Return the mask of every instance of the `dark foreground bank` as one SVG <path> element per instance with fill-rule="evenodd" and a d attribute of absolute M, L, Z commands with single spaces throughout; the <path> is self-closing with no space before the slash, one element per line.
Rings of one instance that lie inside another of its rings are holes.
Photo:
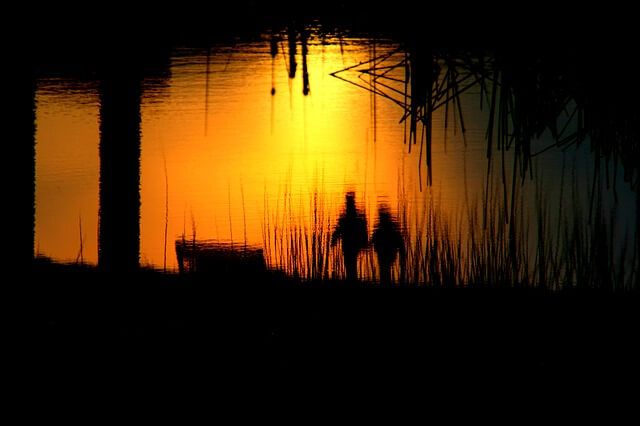
<path fill-rule="evenodd" d="M 292 393 L 328 387 L 333 394 L 368 391 L 405 392 L 410 388 L 442 394 L 450 391 L 461 396 L 496 388 L 506 390 L 542 388 L 547 393 L 562 393 L 564 389 L 608 383 L 602 392 L 634 383 L 638 376 L 637 326 L 639 313 L 637 295 L 594 292 L 551 294 L 535 290 L 379 288 L 333 283 L 327 286 L 293 283 L 271 273 L 228 281 L 141 272 L 134 277 L 103 277 L 94 269 L 54 265 L 44 262 L 27 276 L 15 275 L 10 285 L 21 290 L 11 300 L 16 312 L 9 325 L 16 337 L 17 362 L 12 366 L 26 395 L 57 393 L 64 387 L 90 392 L 115 386 L 122 392 L 147 392 L 141 389 L 193 390 L 198 386 L 243 398 L 248 394 L 270 395 L 280 385 Z"/>

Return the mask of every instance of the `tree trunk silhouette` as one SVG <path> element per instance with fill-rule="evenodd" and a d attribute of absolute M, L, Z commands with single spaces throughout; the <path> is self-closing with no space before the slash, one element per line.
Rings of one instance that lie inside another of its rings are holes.
<path fill-rule="evenodd" d="M 130 272 L 139 269 L 140 227 L 140 110 L 141 82 L 135 70 L 118 70 L 110 69 L 102 72 L 100 83 L 100 173 L 99 194 L 100 198 L 98 263 L 100 268 L 108 272 Z"/>
<path fill-rule="evenodd" d="M 3 93 L 5 134 L 6 142 L 5 146 L 7 155 L 4 170 L 9 194 L 5 200 L 7 204 L 5 210 L 9 216 L 8 227 L 9 231 L 8 240 L 11 245 L 12 255 L 12 263 L 19 268 L 28 268 L 34 257 L 35 225 L 35 94 L 36 85 L 34 68 L 26 61 L 17 61 L 18 69 L 12 70 L 7 79 L 8 84 Z"/>

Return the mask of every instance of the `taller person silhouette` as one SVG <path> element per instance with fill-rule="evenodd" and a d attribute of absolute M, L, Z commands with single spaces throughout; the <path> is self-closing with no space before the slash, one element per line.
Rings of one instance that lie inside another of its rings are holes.
<path fill-rule="evenodd" d="M 365 214 L 356 207 L 354 192 L 348 192 L 345 197 L 345 208 L 340 217 L 331 238 L 331 247 L 335 246 L 339 240 L 341 240 L 347 279 L 351 281 L 357 280 L 357 258 L 360 251 L 368 246 L 368 242 L 367 223 Z"/>

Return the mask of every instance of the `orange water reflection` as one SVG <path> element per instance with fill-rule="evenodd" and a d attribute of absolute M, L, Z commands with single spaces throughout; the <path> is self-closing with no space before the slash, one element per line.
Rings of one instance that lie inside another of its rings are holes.
<path fill-rule="evenodd" d="M 372 144 L 370 107 L 368 95 L 329 76 L 330 71 L 342 66 L 343 61 L 366 60 L 367 50 L 355 45 L 344 58 L 338 45 L 311 46 L 307 63 L 310 80 L 310 94 L 305 97 L 300 73 L 291 81 L 283 63 L 277 61 L 274 76 L 275 96 L 271 95 L 273 62 L 267 51 L 253 55 L 250 60 L 225 63 L 228 56 L 211 54 L 209 69 L 209 104 L 205 109 L 206 72 L 205 57 L 197 57 L 173 73 L 177 83 L 164 103 L 143 109 L 142 200 L 142 252 L 148 262 L 158 265 L 162 258 L 165 199 L 164 163 L 166 158 L 169 193 L 169 239 L 184 232 L 191 234 L 194 225 L 197 236 L 242 242 L 263 243 L 262 227 L 265 217 L 284 205 L 284 196 L 291 197 L 297 206 L 293 208 L 296 215 L 309 215 L 309 196 L 316 191 L 321 191 L 330 214 L 334 217 L 347 187 L 365 196 L 366 192 L 395 194 L 398 169 L 402 155 L 402 127 L 388 128 L 381 143 Z M 396 117 L 398 112 L 389 104 L 389 110 L 381 109 L 380 116 Z M 179 84 L 182 73 L 189 76 L 189 86 Z"/>
<path fill-rule="evenodd" d="M 269 40 L 235 47 L 197 51 L 177 50 L 172 58 L 171 79 L 163 95 L 142 98 L 141 117 L 141 264 L 163 268 L 174 269 L 178 269 L 172 241 L 183 235 L 261 245 L 266 242 L 266 226 L 307 225 L 315 209 L 314 193 L 320 196 L 324 220 L 331 222 L 339 216 L 346 192 L 352 190 L 373 225 L 380 198 L 395 209 L 401 197 L 412 201 L 425 196 L 420 192 L 417 149 L 410 155 L 403 144 L 405 127 L 397 122 L 403 113 L 395 104 L 371 97 L 369 93 L 330 76 L 331 72 L 372 58 L 369 44 L 359 40 L 321 42 L 311 37 L 305 67 L 308 73 L 308 95 L 300 65 L 295 78 L 290 80 L 286 41 L 279 42 L 276 56 L 271 55 Z M 98 155 L 98 106 L 91 102 L 61 103 L 56 96 L 40 89 L 38 97 L 36 244 L 40 253 L 64 260 L 75 260 L 79 252 L 79 222 L 82 217 L 83 260 L 96 263 Z M 444 153 L 442 119 L 434 118 L 434 190 L 451 209 L 459 207 L 466 181 L 479 182 L 486 166 L 481 154 L 465 161 L 463 144 L 452 142 Z M 473 119 L 469 119 L 467 142 L 481 141 L 481 132 L 474 134 Z M 377 54 L 396 49 L 390 43 L 377 45 Z M 303 64 L 302 49 L 297 48 L 297 64 Z M 466 174 L 462 165 L 467 161 Z"/>
<path fill-rule="evenodd" d="M 83 96 L 70 97 L 66 99 L 53 95 L 40 95 L 37 104 L 36 161 L 36 253 L 51 256 L 57 259 L 75 261 L 97 262 L 98 186 L 99 163 L 98 152 L 98 105 L 94 101 Z M 87 102 L 76 102 L 82 100 Z"/>

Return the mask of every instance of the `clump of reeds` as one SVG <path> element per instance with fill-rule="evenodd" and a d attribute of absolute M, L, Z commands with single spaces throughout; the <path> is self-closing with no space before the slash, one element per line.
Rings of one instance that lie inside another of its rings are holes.
<path fill-rule="evenodd" d="M 540 288 L 552 291 L 576 288 L 592 288 L 616 290 L 637 289 L 640 269 L 635 247 L 626 237 L 626 230 L 616 228 L 616 210 L 607 211 L 603 201 L 596 202 L 591 220 L 586 216 L 588 211 L 579 198 L 574 184 L 571 208 L 554 215 L 551 209 L 554 205 L 538 186 L 533 200 L 520 196 L 511 209 L 504 209 L 498 186 L 485 198 L 489 204 L 473 201 L 466 211 L 456 215 L 445 211 L 436 196 L 427 196 L 422 204 L 401 199 L 397 206 L 405 247 L 393 266 L 392 282 L 401 285 L 443 287 L 485 287 Z M 316 193 L 311 194 L 309 214 L 298 203 L 294 213 L 290 192 L 272 213 L 266 205 L 263 232 L 266 263 L 279 268 L 290 276 L 305 280 L 344 279 L 344 269 L 339 248 L 329 245 L 334 224 L 321 195 Z M 372 250 L 364 250 L 359 257 L 359 279 L 369 282 L 377 281 L 377 261 Z"/>
<path fill-rule="evenodd" d="M 294 202 L 293 195 L 287 188 L 282 199 L 278 199 L 274 210 L 270 211 L 267 194 L 264 199 L 264 215 L 262 229 L 264 253 L 267 264 L 276 269 L 280 269 L 290 276 L 306 280 L 320 280 L 333 278 L 337 267 L 335 258 L 331 256 L 331 228 L 332 218 L 328 211 L 323 195 L 318 191 L 313 192 L 307 203 L 303 202 L 302 197 Z"/>

